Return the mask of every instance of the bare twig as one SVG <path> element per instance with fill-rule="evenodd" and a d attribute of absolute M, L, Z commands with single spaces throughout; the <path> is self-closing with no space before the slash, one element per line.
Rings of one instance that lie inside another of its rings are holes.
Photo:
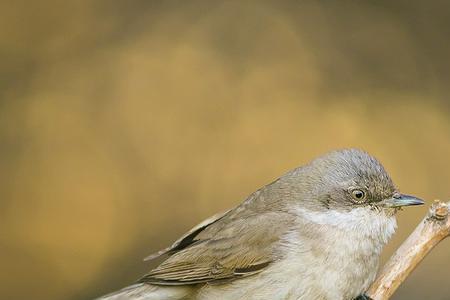
<path fill-rule="evenodd" d="M 450 235 L 450 203 L 444 203 L 436 200 L 430 208 L 427 215 L 402 245 L 398 249 L 386 264 L 376 280 L 371 286 L 366 294 L 371 298 L 375 300 L 382 300 L 389 299 L 399 286 L 423 259 L 438 243 Z"/>

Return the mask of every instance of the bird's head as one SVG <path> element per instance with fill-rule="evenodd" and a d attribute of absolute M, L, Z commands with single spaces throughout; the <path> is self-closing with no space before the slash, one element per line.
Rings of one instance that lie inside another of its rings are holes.
<path fill-rule="evenodd" d="M 308 192 L 309 203 L 314 205 L 317 210 L 333 210 L 347 212 L 357 208 L 365 207 L 392 215 L 403 206 L 420 205 L 424 203 L 421 199 L 412 196 L 401 194 L 395 186 L 391 178 L 377 159 L 365 152 L 357 149 L 346 149 L 331 152 L 314 160 L 303 170 L 302 185 Z"/>

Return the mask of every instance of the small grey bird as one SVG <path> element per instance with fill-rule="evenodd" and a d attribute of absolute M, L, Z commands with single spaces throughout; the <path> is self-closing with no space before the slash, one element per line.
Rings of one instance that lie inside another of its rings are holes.
<path fill-rule="evenodd" d="M 329 153 L 302 167 L 296 168 L 275 181 L 251 194 L 244 202 L 229 211 L 212 217 L 199 224 L 169 247 L 147 258 L 152 259 L 165 254 L 168 258 L 133 285 L 106 296 L 101 299 L 167 300 L 192 299 L 201 300 L 222 299 L 226 300 L 249 299 L 285 299 L 308 300 L 317 299 L 350 300 L 363 294 L 376 277 L 381 250 L 396 230 L 395 214 L 403 206 L 424 204 L 422 200 L 415 197 L 400 194 L 382 165 L 376 159 L 365 152 L 355 149 L 347 149 Z"/>

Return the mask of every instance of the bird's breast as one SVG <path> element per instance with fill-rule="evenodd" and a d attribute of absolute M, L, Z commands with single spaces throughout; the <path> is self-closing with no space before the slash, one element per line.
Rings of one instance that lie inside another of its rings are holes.
<path fill-rule="evenodd" d="M 278 259 L 271 263 L 265 270 L 258 274 L 222 285 L 206 285 L 199 293 L 197 299 L 201 300 L 220 299 L 243 299 L 260 300 L 264 299 L 303 300 L 319 299 L 346 300 L 354 298 L 366 290 L 376 275 L 380 254 L 383 246 L 395 230 L 395 219 L 381 214 L 375 214 L 371 211 L 360 211 L 344 215 L 334 212 L 330 212 L 326 215 L 305 211 L 298 211 L 298 222 L 286 232 L 276 250 Z"/>
<path fill-rule="evenodd" d="M 300 211 L 299 222 L 296 228 L 291 229 L 284 238 L 281 247 L 286 254 L 279 263 L 279 274 L 284 273 L 299 279 L 296 286 L 296 294 L 301 297 L 291 299 L 352 299 L 366 290 L 375 278 L 382 249 L 396 229 L 395 218 L 369 209 L 364 208 L 348 213 L 340 213 L 332 210 L 328 214 Z"/>

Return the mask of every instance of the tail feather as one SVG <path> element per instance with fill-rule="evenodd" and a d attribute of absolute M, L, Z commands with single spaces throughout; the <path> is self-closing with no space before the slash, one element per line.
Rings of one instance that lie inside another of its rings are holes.
<path fill-rule="evenodd" d="M 192 287 L 182 286 L 158 286 L 142 283 L 138 283 L 140 284 L 135 284 L 99 298 L 96 300 L 185 300 L 192 299 L 191 296 L 193 291 Z"/>

